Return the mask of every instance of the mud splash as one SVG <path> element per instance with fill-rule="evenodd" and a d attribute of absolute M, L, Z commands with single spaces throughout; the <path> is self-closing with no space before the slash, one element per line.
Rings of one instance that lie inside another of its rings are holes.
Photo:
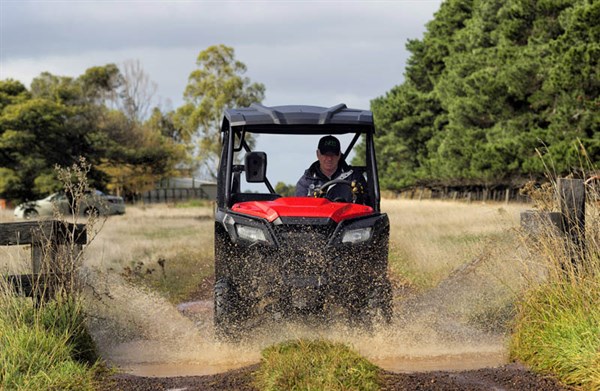
<path fill-rule="evenodd" d="M 213 334 L 212 300 L 186 303 L 175 306 L 155 294 L 128 283 L 119 276 L 108 274 L 90 274 L 92 290 L 88 296 L 92 315 L 90 328 L 102 356 L 109 364 L 129 373 L 142 376 L 180 376 L 213 374 L 249 365 L 260 361 L 260 351 L 271 344 L 291 339 L 306 338 L 322 338 L 347 344 L 384 369 L 396 372 L 411 372 L 441 370 L 463 370 L 502 366 L 508 361 L 503 333 L 476 326 L 471 312 L 465 312 L 465 308 L 477 307 L 478 303 L 502 296 L 501 292 L 487 281 L 482 287 L 479 261 L 475 260 L 435 288 L 423 294 L 404 297 L 395 303 L 395 318 L 392 324 L 369 333 L 359 333 L 340 324 L 321 326 L 298 324 L 278 324 L 263 328 L 249 341 L 238 344 L 228 344 L 217 341 Z"/>
<path fill-rule="evenodd" d="M 95 341 L 101 356 L 108 364 L 129 373 L 150 376 L 178 376 L 183 371 L 188 375 L 202 375 L 216 373 L 243 366 L 259 361 L 259 351 L 241 346 L 234 346 L 216 342 L 212 330 L 212 308 L 201 311 L 192 318 L 184 316 L 183 312 L 159 296 L 125 281 L 119 276 L 111 274 L 89 274 L 89 285 L 95 287 L 88 292 L 87 298 L 90 315 L 89 329 Z"/>

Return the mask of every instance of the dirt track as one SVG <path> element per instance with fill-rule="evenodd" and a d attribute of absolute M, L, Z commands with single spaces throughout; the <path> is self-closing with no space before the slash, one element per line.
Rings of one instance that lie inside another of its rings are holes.
<path fill-rule="evenodd" d="M 551 378 L 534 374 L 519 364 L 511 364 L 498 368 L 458 372 L 445 372 L 439 371 L 423 373 L 401 374 L 382 371 L 381 376 L 382 390 L 438 390 L 442 391 L 465 390 L 473 391 L 504 390 L 543 390 L 547 391 L 562 390 L 569 390 Z M 252 385 L 252 372 L 257 369 L 258 364 L 216 375 L 160 378 L 139 377 L 128 375 L 119 375 L 106 382 L 104 390 L 140 391 L 145 390 L 238 390 L 242 391 L 257 390 Z"/>
<path fill-rule="evenodd" d="M 571 390 L 550 377 L 536 374 L 521 365 L 513 363 L 499 367 L 468 370 L 420 372 L 406 373 L 398 373 L 387 371 L 382 369 L 380 373 L 380 383 L 383 390 L 479 390 L 483 391 L 492 390 Z M 118 374 L 104 381 L 102 390 L 121 390 L 125 391 L 160 390 L 256 390 L 252 384 L 252 372 L 256 370 L 259 364 L 256 364 L 214 375 L 196 376 L 148 377 L 125 374 Z M 421 296 L 418 307 L 431 307 L 431 300 L 438 301 L 437 294 L 427 298 Z M 205 292 L 199 292 L 198 297 L 206 299 L 210 291 L 206 288 Z M 203 311 L 195 315 L 203 318 L 207 316 Z M 458 368 L 465 368 L 469 366 L 458 364 Z M 422 316 L 424 312 L 421 308 L 417 313 Z M 407 322 L 411 322 L 416 319 L 412 316 Z M 459 334 L 457 338 L 461 341 L 463 336 Z M 484 362 L 479 362 L 480 366 L 485 366 Z M 442 323 L 456 325 L 443 321 Z M 461 361 L 460 357 L 454 359 Z M 436 318 L 441 314 L 437 313 Z"/>

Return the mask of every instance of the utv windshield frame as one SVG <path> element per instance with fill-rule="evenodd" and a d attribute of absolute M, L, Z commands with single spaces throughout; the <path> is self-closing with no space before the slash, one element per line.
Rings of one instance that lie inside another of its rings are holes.
<path fill-rule="evenodd" d="M 352 140 L 343 153 L 343 158 L 347 158 L 361 136 L 365 137 L 365 170 L 368 187 L 369 204 L 376 212 L 380 212 L 380 193 L 376 160 L 373 138 L 375 131 L 372 112 L 366 110 L 348 109 L 344 103 L 328 108 L 313 106 L 284 106 L 268 107 L 258 104 L 252 104 L 249 108 L 226 109 L 221 128 L 221 136 L 222 148 L 219 165 L 217 192 L 217 207 L 222 208 L 230 208 L 237 200 L 233 197 L 234 175 L 244 170 L 244 166 L 234 163 L 234 154 L 243 150 L 247 153 L 252 151 L 245 139 L 246 134 L 317 135 L 335 135 L 354 134 Z M 278 196 L 270 182 L 266 177 L 264 183 L 272 196 L 256 194 L 257 200 L 274 199 Z"/>

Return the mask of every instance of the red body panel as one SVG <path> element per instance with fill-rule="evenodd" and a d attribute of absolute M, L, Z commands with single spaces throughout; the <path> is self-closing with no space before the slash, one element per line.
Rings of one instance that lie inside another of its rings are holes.
<path fill-rule="evenodd" d="M 244 214 L 266 219 L 270 223 L 280 217 L 299 217 L 322 218 L 329 218 L 333 220 L 337 223 L 344 220 L 357 217 L 369 215 L 373 213 L 373 209 L 368 206 L 357 204 L 348 203 L 332 202 L 324 198 L 300 197 L 284 197 L 271 201 L 255 201 L 241 202 L 233 205 L 232 210 L 238 213 Z"/>

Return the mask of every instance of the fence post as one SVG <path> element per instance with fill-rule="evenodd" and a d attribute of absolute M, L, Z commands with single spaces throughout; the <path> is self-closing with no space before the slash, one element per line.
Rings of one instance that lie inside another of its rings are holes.
<path fill-rule="evenodd" d="M 562 236 L 565 231 L 563 223 L 562 214 L 558 212 L 549 212 L 533 210 L 526 210 L 520 213 L 520 222 L 521 226 L 527 233 L 533 237 L 538 237 L 541 235 L 553 234 Z"/>
<path fill-rule="evenodd" d="M 563 218 L 563 223 L 567 237 L 573 246 L 572 261 L 575 264 L 581 262 L 585 249 L 585 190 L 584 181 L 579 179 L 572 179 L 560 178 L 558 181 L 558 188 L 560 208 Z"/>

